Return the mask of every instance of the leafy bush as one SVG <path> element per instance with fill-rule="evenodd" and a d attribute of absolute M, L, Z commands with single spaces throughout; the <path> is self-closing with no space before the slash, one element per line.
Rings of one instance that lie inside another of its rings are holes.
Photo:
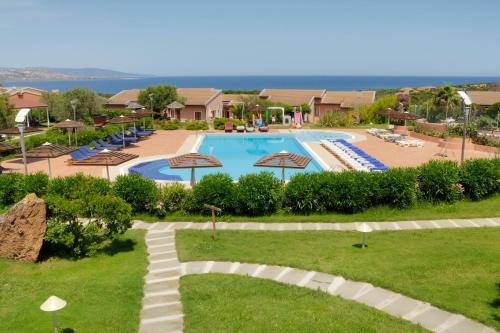
<path fill-rule="evenodd" d="M 282 186 L 280 180 L 274 177 L 272 173 L 268 172 L 263 172 L 256 174 L 248 174 L 240 177 L 236 188 L 237 211 L 242 214 L 251 216 L 266 215 L 276 212 L 280 205 L 282 196 Z"/>
<path fill-rule="evenodd" d="M 423 165 L 418 168 L 418 183 L 420 194 L 423 200 L 434 202 L 444 201 L 445 202 L 453 202 L 461 198 L 462 193 L 462 189 L 459 183 L 459 174 L 457 164 L 453 161 L 441 161 L 433 160 Z"/>
<path fill-rule="evenodd" d="M 407 208 L 412 206 L 416 203 L 417 195 L 417 173 L 415 169 L 411 168 L 393 168 L 382 173 L 378 173 L 374 175 L 377 179 L 376 198 L 378 204 L 388 204 L 397 208 Z"/>
<path fill-rule="evenodd" d="M 208 130 L 208 126 L 207 122 L 203 121 L 202 121 L 192 120 L 194 121 L 186 122 L 185 129 L 188 130 Z"/>
<path fill-rule="evenodd" d="M 331 176 L 333 176 L 333 173 L 328 174 L 324 173 L 303 173 L 301 174 L 297 174 L 292 177 L 285 187 L 284 192 L 284 206 L 292 211 L 297 213 L 308 214 L 314 212 L 321 212 L 326 211 L 325 201 L 320 201 L 320 194 L 327 192 L 321 192 L 322 181 Z"/>
<path fill-rule="evenodd" d="M 198 210 L 204 211 L 203 204 L 208 204 L 216 206 L 222 209 L 224 213 L 226 213 L 234 211 L 235 193 L 236 186 L 229 174 L 219 173 L 204 175 L 198 184 L 194 185 L 193 192 L 194 198 L 198 205 Z"/>
<path fill-rule="evenodd" d="M 229 122 L 233 124 L 233 127 L 244 125 L 245 125 L 245 122 L 240 120 L 227 118 L 215 118 L 214 121 L 214 128 L 218 130 L 224 130 L 225 126 L 225 123 Z"/>
<path fill-rule="evenodd" d="M 45 198 L 48 210 L 48 228 L 44 240 L 44 255 L 56 255 L 63 256 L 80 257 L 92 255 L 99 249 L 106 245 L 105 241 L 113 238 L 117 234 L 124 233 L 131 225 L 131 206 L 119 198 L 108 195 L 103 196 L 97 195 L 84 199 L 79 199 L 69 200 L 61 196 L 50 195 Z M 86 223 L 82 223 L 78 218 L 89 217 Z"/>
<path fill-rule="evenodd" d="M 379 123 L 383 122 L 383 117 L 378 114 L 378 113 L 387 109 L 388 108 L 395 108 L 397 104 L 397 99 L 395 94 L 389 94 L 379 98 L 373 103 L 369 105 L 363 105 L 358 108 L 359 117 L 361 122 L 366 124 L 367 123 Z M 421 104 L 419 103 L 413 103 L 416 104 Z"/>
<path fill-rule="evenodd" d="M 162 197 L 164 206 L 167 211 L 173 212 L 182 210 L 185 201 L 189 196 L 190 190 L 184 187 L 184 185 L 177 183 L 170 184 L 166 184 L 163 190 L 163 195 Z"/>
<path fill-rule="evenodd" d="M 327 201 L 327 209 L 339 212 L 348 213 L 354 213 L 363 211 L 371 206 L 372 206 L 374 182 L 376 175 L 371 173 L 356 171 L 344 171 L 346 172 L 337 173 L 332 177 L 328 177 L 328 182 L 321 186 L 327 186 L 329 194 L 328 197 L 323 199 Z"/>
<path fill-rule="evenodd" d="M 129 174 L 127 175 L 122 175 L 117 177 L 112 189 L 114 194 L 129 203 L 132 207 L 134 212 L 144 212 L 156 206 L 160 198 L 160 191 L 153 180 L 147 179 L 138 174 Z"/>
<path fill-rule="evenodd" d="M 15 198 L 15 202 L 22 200 L 27 194 L 34 193 L 40 197 L 46 194 L 49 181 L 48 175 L 42 172 L 36 172 L 38 173 L 31 174 L 24 176 L 19 177 L 19 181 L 17 182 Z"/>
<path fill-rule="evenodd" d="M 463 186 L 465 195 L 473 200 L 479 200 L 500 191 L 500 159 L 496 158 L 497 159 L 474 159 L 466 160 L 460 167 L 460 181 Z"/>
<path fill-rule="evenodd" d="M 157 122 L 157 124 L 161 129 L 168 130 L 176 130 L 180 128 L 180 123 L 177 121 L 160 121 L 162 122 Z"/>
<path fill-rule="evenodd" d="M 15 203 L 16 194 L 18 190 L 19 184 L 22 180 L 23 176 L 21 174 L 14 173 L 10 174 L 0 174 L 0 207 L 7 206 Z"/>
<path fill-rule="evenodd" d="M 320 118 L 319 125 L 322 127 L 349 127 L 353 125 L 354 121 L 354 117 L 352 112 L 337 111 L 328 111 Z"/>
<path fill-rule="evenodd" d="M 106 179 L 89 176 L 79 173 L 75 175 L 64 177 L 58 177 L 51 180 L 50 181 L 47 188 L 47 194 L 50 195 L 60 196 L 67 199 L 82 199 L 84 200 L 95 195 L 105 195 L 109 194 L 111 190 L 110 183 Z"/>

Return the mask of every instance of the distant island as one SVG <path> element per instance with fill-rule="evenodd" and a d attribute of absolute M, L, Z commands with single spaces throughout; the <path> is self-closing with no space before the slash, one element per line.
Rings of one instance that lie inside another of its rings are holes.
<path fill-rule="evenodd" d="M 0 82 L 36 81 L 71 80 L 125 79 L 153 77 L 153 75 L 148 75 L 128 73 L 98 68 L 61 68 L 39 67 L 27 67 L 23 68 L 0 68 Z"/>

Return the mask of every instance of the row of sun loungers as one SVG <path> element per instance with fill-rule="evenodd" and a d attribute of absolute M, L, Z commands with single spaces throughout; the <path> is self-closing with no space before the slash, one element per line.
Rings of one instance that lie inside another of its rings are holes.
<path fill-rule="evenodd" d="M 350 169 L 361 171 L 366 171 L 379 172 L 387 170 L 388 167 L 352 144 L 342 139 L 329 139 L 325 140 L 321 140 L 322 145 L 333 154 Z"/>
<path fill-rule="evenodd" d="M 246 124 L 248 125 L 243 126 L 243 125 L 236 126 L 236 130 L 238 133 L 251 132 L 255 132 L 255 127 L 252 125 Z M 226 124 L 225 122 L 225 132 L 227 133 L 231 133 L 234 129 L 233 125 L 231 122 L 227 122 Z M 268 126 L 263 123 L 262 122 L 261 126 L 257 126 L 259 132 L 268 132 L 269 128 Z"/>
<path fill-rule="evenodd" d="M 367 130 L 368 133 L 378 137 L 386 141 L 395 143 L 400 146 L 405 147 L 422 147 L 425 143 L 421 140 L 415 139 L 411 139 L 404 135 L 395 134 L 387 130 L 381 129 L 372 129 Z"/>

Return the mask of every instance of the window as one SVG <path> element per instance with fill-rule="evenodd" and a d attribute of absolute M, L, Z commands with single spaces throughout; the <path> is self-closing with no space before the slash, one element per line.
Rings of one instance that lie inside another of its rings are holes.
<path fill-rule="evenodd" d="M 194 116 L 195 114 L 195 120 L 201 120 L 202 118 L 202 112 L 200 111 L 195 111 Z"/>

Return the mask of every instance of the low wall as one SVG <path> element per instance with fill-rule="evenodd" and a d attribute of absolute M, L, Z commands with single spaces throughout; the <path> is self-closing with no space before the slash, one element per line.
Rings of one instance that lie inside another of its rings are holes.
<path fill-rule="evenodd" d="M 421 122 L 417 122 L 419 126 L 420 127 L 425 131 L 429 131 L 434 130 L 440 132 L 445 132 L 447 128 L 447 125 L 443 123 L 433 123 Z"/>
<path fill-rule="evenodd" d="M 472 143 L 469 138 L 466 142 L 465 149 L 470 150 L 480 151 L 489 153 L 493 153 L 497 152 L 498 148 L 490 146 L 479 145 Z M 441 147 L 444 147 L 445 143 L 444 139 L 436 137 L 430 136 L 420 133 L 414 132 L 410 132 L 411 137 L 431 142 L 436 143 Z M 447 149 L 455 149 L 459 150 L 462 146 L 462 138 L 448 138 Z"/>

